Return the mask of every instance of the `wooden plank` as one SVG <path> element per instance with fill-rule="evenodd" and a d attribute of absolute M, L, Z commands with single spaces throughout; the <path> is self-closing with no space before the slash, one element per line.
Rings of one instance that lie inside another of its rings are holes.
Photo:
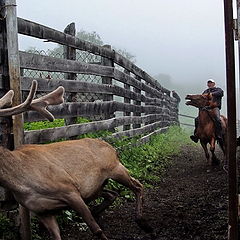
<path fill-rule="evenodd" d="M 76 38 L 72 36 L 42 25 L 29 21 L 24 19 L 18 18 L 18 25 L 19 33 L 35 37 L 42 39 L 46 39 L 50 41 L 65 45 L 95 54 L 113 60 L 117 64 L 121 66 L 129 71 L 134 73 L 134 74 L 150 83 L 154 86 L 160 91 L 170 95 L 170 91 L 164 88 L 154 79 L 144 71 L 138 67 L 128 59 L 124 57 L 120 54 L 113 50 L 105 48 L 89 42 Z"/>
<path fill-rule="evenodd" d="M 169 126 L 165 127 L 163 127 L 152 132 L 147 135 L 146 135 L 142 137 L 138 140 L 137 141 L 135 145 L 137 146 L 148 143 L 151 139 L 152 137 L 157 135 L 160 134 L 165 133 L 169 128 Z"/>
<path fill-rule="evenodd" d="M 48 108 L 50 112 L 54 115 L 56 119 L 61 118 L 73 117 L 78 116 L 84 116 L 95 115 L 110 114 L 116 111 L 129 112 L 134 112 L 136 111 L 144 113 L 152 113 L 169 115 L 169 109 L 164 109 L 160 107 L 154 106 L 139 106 L 117 102 L 115 100 L 110 102 L 86 102 L 68 103 L 64 103 L 60 105 L 54 106 L 49 106 Z M 24 121 L 29 122 L 45 120 L 44 118 L 34 111 L 31 111 L 24 114 Z"/>
<path fill-rule="evenodd" d="M 28 91 L 31 85 L 33 79 L 37 80 L 38 82 L 38 91 L 41 92 L 49 92 L 55 90 L 58 86 L 62 86 L 64 87 L 66 92 L 75 92 L 79 93 L 82 92 L 97 93 L 108 94 L 112 94 L 130 99 L 138 101 L 145 102 L 147 106 L 148 105 L 155 105 L 166 106 L 169 104 L 167 101 L 159 99 L 160 98 L 153 98 L 147 97 L 142 94 L 138 94 L 115 85 L 99 84 L 86 82 L 66 80 L 51 79 L 33 78 L 32 78 L 25 77 L 21 78 L 21 87 L 23 91 Z"/>
<path fill-rule="evenodd" d="M 71 80 L 45 79 L 37 78 L 39 79 L 34 78 L 36 80 L 38 81 L 38 92 L 49 92 L 55 90 L 58 86 L 62 86 L 64 87 L 66 92 L 79 93 L 93 93 L 108 94 L 112 94 L 123 97 L 127 97 L 138 101 L 157 101 L 157 99 L 146 99 L 144 95 L 137 94 L 133 92 L 125 90 L 124 88 L 114 85 L 100 84 L 87 82 L 83 82 L 78 80 L 75 81 Z M 33 79 L 33 78 L 23 77 L 25 78 L 21 78 L 21 86 L 23 91 L 28 91 L 29 87 L 30 86 Z"/>
<path fill-rule="evenodd" d="M 152 119 L 164 121 L 169 117 L 159 114 L 153 114 L 148 116 L 140 117 L 135 117 L 131 116 L 127 117 L 119 117 L 100 121 L 81 124 L 68 125 L 68 126 L 54 128 L 41 130 L 29 131 L 25 131 L 25 142 L 28 143 L 42 143 L 50 141 L 54 141 L 61 138 L 76 136 L 86 133 L 93 132 L 100 130 L 106 130 L 123 125 L 130 124 L 134 122 L 140 123 L 144 123 L 145 121 L 149 121 L 149 119 Z"/>
<path fill-rule="evenodd" d="M 21 67 L 27 69 L 39 70 L 44 71 L 55 72 L 59 72 L 83 74 L 90 74 L 104 77 L 108 77 L 113 78 L 123 83 L 128 84 L 140 90 L 148 92 L 157 97 L 162 97 L 163 94 L 157 90 L 142 83 L 138 81 L 134 78 L 112 67 L 98 65 L 96 64 L 88 64 L 70 60 L 62 59 L 46 56 L 24 52 L 20 51 L 20 59 Z"/>
<path fill-rule="evenodd" d="M 141 135 L 147 133 L 152 132 L 158 128 L 161 128 L 167 126 L 171 122 L 159 121 L 138 128 L 125 131 L 119 132 L 112 134 L 112 137 L 117 138 L 127 137 L 131 138 L 135 136 Z"/>

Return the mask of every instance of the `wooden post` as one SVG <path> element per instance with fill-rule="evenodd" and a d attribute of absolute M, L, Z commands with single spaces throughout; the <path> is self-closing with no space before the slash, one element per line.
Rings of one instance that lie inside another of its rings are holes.
<path fill-rule="evenodd" d="M 114 62 L 110 59 L 103 57 L 102 56 L 101 64 L 105 66 L 115 67 L 114 66 Z M 102 84 L 105 84 L 112 85 L 112 78 L 108 77 L 102 77 Z M 103 101 L 113 101 L 113 95 L 111 94 L 104 94 L 103 97 Z M 108 115 L 105 115 L 105 119 L 108 119 L 114 117 L 114 115 L 112 114 Z M 111 46 L 109 45 L 104 45 L 103 47 L 110 49 L 111 49 Z"/>
<path fill-rule="evenodd" d="M 13 106 L 21 104 L 22 100 L 20 83 L 21 85 L 20 76 L 20 63 L 19 59 L 18 38 L 17 20 L 16 5 L 16 0 L 5 0 L 6 7 L 6 22 L 7 36 L 8 58 L 8 64 L 9 72 L 10 88 L 14 90 Z M 29 211 L 23 207 L 20 206 L 20 211 L 19 209 L 20 217 L 20 230 L 21 238 L 25 240 L 31 240 L 30 216 Z M 23 144 L 23 116 L 24 115 L 20 114 L 13 117 L 13 126 L 14 144 L 14 148 L 15 148 Z"/>
<path fill-rule="evenodd" d="M 64 57 L 65 59 L 76 60 L 76 49 L 68 46 L 64 46 Z M 75 23 L 71 23 L 65 28 L 64 33 L 74 36 L 76 35 Z M 68 93 L 66 97 L 66 101 L 69 102 L 77 102 L 77 94 L 75 93 Z M 74 124 L 77 122 L 77 118 L 75 117 L 71 117 L 73 118 L 69 118 L 65 119 L 65 124 L 67 125 Z M 66 79 L 72 80 L 76 80 L 77 78 L 77 74 L 73 73 L 66 73 L 65 76 Z M 73 139 L 72 136 L 71 139 Z"/>
<path fill-rule="evenodd" d="M 138 88 L 133 88 L 133 91 L 136 93 L 141 94 L 141 90 L 137 89 Z M 134 106 L 135 105 L 141 106 L 141 101 L 133 101 L 134 102 Z M 141 124 L 133 124 L 133 126 L 132 124 L 133 128 L 140 128 L 141 126 Z M 135 112 L 134 111 L 133 116 L 141 116 L 141 112 Z M 141 78 L 137 76 L 136 77 L 137 80 L 141 81 Z"/>
<path fill-rule="evenodd" d="M 145 96 L 150 98 L 154 98 L 155 96 L 154 97 L 151 93 L 145 92 Z M 152 123 L 156 120 L 151 120 L 147 122 L 144 124 L 147 125 Z M 152 87 L 153 86 L 149 83 L 145 81 L 145 84 Z M 147 103 L 147 105 L 156 105 L 153 103 Z M 153 112 L 150 112 L 146 113 L 146 115 L 155 113 Z"/>
<path fill-rule="evenodd" d="M 129 104 L 131 103 L 131 99 L 130 98 L 124 97 L 124 103 L 129 103 Z M 124 132 L 126 130 L 129 130 L 131 127 L 130 123 L 129 125 L 124 125 L 123 128 Z M 126 90 L 130 90 L 130 85 L 126 84 L 124 84 L 124 87 Z M 131 112 L 124 112 L 124 116 L 131 116 Z M 130 72 L 129 71 L 125 69 L 124 72 L 126 74 L 130 75 Z"/>
<path fill-rule="evenodd" d="M 229 212 L 228 233 L 228 240 L 238 240 L 238 202 L 237 179 L 237 172 L 236 149 L 236 106 L 235 71 L 235 63 L 234 48 L 233 25 L 233 10 L 232 1 L 224 0 L 224 9 L 225 31 L 225 41 L 226 63 L 226 69 L 227 91 L 227 107 L 228 129 L 227 127 L 228 135 L 228 144 L 227 149 L 228 171 L 229 195 L 228 208 Z"/>
<path fill-rule="evenodd" d="M 0 22 L 0 46 L 1 56 L 0 73 L 2 76 L 2 81 L 3 89 L 0 90 L 0 97 L 1 97 L 8 91 L 10 87 L 9 82 L 8 58 L 7 53 L 7 48 L 6 29 L 6 25 L 5 12 L 3 9 L 1 12 L 1 16 L 2 20 Z M 0 132 L 1 136 L 0 145 L 11 150 L 13 149 L 13 139 L 11 134 L 12 130 L 12 118 L 10 117 L 1 117 L 0 120 Z M 13 197 L 13 196 L 10 191 L 1 187 L 0 188 L 0 201 L 3 202 L 9 202 Z M 0 0 L 0 5 L 1 9 L 5 4 L 5 0 Z"/>

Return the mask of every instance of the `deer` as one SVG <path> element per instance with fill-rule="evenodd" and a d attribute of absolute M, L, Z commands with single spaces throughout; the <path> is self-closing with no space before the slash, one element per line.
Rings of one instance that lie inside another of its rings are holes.
<path fill-rule="evenodd" d="M 91 231 L 98 239 L 107 240 L 107 237 L 93 216 L 99 214 L 112 204 L 117 196 L 116 192 L 104 188 L 109 178 L 112 179 L 128 188 L 135 194 L 136 200 L 136 223 L 146 232 L 153 231 L 146 221 L 143 217 L 143 185 L 136 179 L 131 177 L 127 169 L 121 164 L 116 150 L 108 143 L 99 139 L 84 138 L 79 140 L 71 140 L 46 144 L 24 144 L 12 151 L 0 146 L 0 185 L 9 190 L 10 190 L 17 202 L 39 218 L 54 240 L 61 240 L 60 230 L 57 222 L 55 216 L 56 211 L 69 208 L 75 211 L 79 214 L 88 226 Z M 15 93 L 11 90 L 0 99 L 0 116 L 11 116 L 33 110 L 38 112 L 52 122 L 55 117 L 47 110 L 47 106 L 61 104 L 63 101 L 64 87 L 59 87 L 54 91 L 38 99 L 34 99 L 37 86 L 37 81 L 34 80 L 27 98 L 22 104 L 10 108 L 14 94 Z M 91 211 L 87 204 L 98 197 L 103 197 L 104 200 Z"/>

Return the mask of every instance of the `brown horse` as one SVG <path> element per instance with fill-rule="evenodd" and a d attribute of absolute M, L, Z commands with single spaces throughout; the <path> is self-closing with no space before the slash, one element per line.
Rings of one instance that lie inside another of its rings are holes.
<path fill-rule="evenodd" d="M 198 120 L 198 125 L 196 129 L 196 135 L 200 140 L 200 142 L 204 150 L 207 161 L 209 165 L 219 165 L 219 161 L 216 156 L 214 152 L 215 151 L 216 137 L 216 130 L 214 118 L 214 114 L 212 110 L 216 106 L 214 102 L 212 102 L 212 98 L 210 94 L 205 94 L 201 95 L 187 95 L 185 99 L 190 100 L 186 102 L 186 105 L 190 105 L 198 108 L 199 109 Z M 225 156 L 226 150 L 227 119 L 222 114 L 220 118 L 221 119 L 222 129 L 222 136 L 223 136 L 222 140 L 218 142 Z M 210 144 L 210 150 L 212 154 L 212 157 L 210 161 L 210 156 L 208 150 L 207 144 Z M 226 159 L 224 163 L 225 165 L 226 163 Z"/>

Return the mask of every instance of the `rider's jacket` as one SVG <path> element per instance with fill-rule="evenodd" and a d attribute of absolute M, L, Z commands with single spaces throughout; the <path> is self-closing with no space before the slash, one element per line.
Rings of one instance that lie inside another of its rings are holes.
<path fill-rule="evenodd" d="M 221 109 L 221 101 L 224 94 L 223 90 L 221 88 L 217 87 L 212 87 L 214 88 L 209 88 L 205 90 L 202 94 L 212 93 L 213 98 L 213 102 L 217 103 L 218 108 Z"/>

